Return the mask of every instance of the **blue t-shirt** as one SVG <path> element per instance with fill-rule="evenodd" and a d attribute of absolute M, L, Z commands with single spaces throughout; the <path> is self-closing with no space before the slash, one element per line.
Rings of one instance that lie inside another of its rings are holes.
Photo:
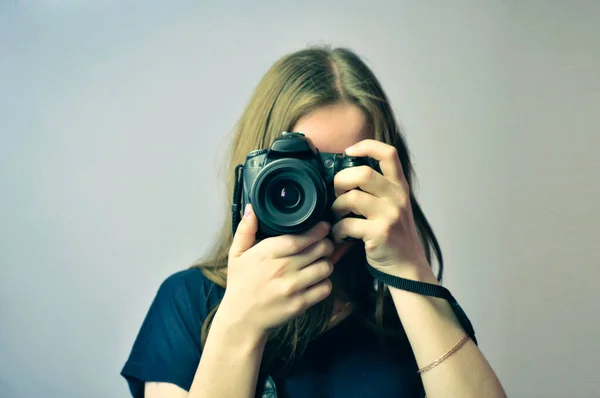
<path fill-rule="evenodd" d="M 277 398 L 403 398 L 423 397 L 424 392 L 414 356 L 408 341 L 393 352 L 381 344 L 376 335 L 352 315 L 311 342 L 303 354 L 298 357 L 288 371 L 274 378 L 259 378 L 257 385 L 257 396 L 261 397 L 266 385 L 274 381 Z M 169 382 L 189 392 L 201 355 L 201 328 L 209 310 L 220 301 L 225 290 L 207 279 L 198 268 L 191 268 L 172 275 L 163 282 L 146 316 L 121 374 L 127 380 L 133 398 L 144 397 L 144 382 Z"/>

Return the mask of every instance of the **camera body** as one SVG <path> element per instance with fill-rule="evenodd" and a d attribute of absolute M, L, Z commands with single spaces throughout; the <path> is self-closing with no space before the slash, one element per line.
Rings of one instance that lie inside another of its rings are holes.
<path fill-rule="evenodd" d="M 239 218 L 239 210 L 244 209 L 246 204 L 251 204 L 259 222 L 259 236 L 263 238 L 278 235 L 300 233 L 309 229 L 321 220 L 332 222 L 331 204 L 336 200 L 333 184 L 335 175 L 346 168 L 366 165 L 380 172 L 378 161 L 368 157 L 353 157 L 340 153 L 330 153 L 320 152 L 301 132 L 283 132 L 281 136 L 274 140 L 269 149 L 254 150 L 247 154 L 241 175 L 241 181 L 236 181 L 234 192 L 234 231 L 237 226 L 235 220 Z"/>

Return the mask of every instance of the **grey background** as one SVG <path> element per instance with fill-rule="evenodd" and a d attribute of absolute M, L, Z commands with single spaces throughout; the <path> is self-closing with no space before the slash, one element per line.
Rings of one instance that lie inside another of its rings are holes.
<path fill-rule="evenodd" d="M 600 397 L 599 305 L 596 291 L 600 274 L 600 195 L 598 150 L 600 114 L 600 10 L 597 1 L 338 1 L 236 2 L 3 1 L 0 11 L 0 397 L 127 397 L 126 383 L 118 375 L 160 281 L 204 254 L 225 212 L 218 166 L 235 122 L 262 74 L 279 56 L 310 44 L 329 43 L 351 47 L 362 55 L 379 76 L 406 131 L 419 179 L 417 192 L 441 242 L 447 265 L 446 284 L 460 301 L 476 327 L 482 348 L 511 397 Z"/>

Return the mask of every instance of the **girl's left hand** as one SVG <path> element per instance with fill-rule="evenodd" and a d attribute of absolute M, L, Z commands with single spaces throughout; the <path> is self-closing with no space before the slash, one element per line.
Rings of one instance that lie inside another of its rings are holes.
<path fill-rule="evenodd" d="M 336 242 L 342 242 L 345 237 L 363 239 L 368 262 L 372 267 L 389 274 L 412 279 L 423 272 L 432 273 L 419 239 L 412 212 L 409 194 L 409 188 L 395 147 L 371 139 L 361 141 L 346 150 L 348 156 L 367 156 L 378 160 L 382 175 L 368 166 L 353 167 L 342 170 L 335 176 L 334 185 L 337 198 L 332 205 L 332 211 L 338 222 L 332 227 L 332 234 Z M 366 218 L 347 217 L 351 212 Z"/>

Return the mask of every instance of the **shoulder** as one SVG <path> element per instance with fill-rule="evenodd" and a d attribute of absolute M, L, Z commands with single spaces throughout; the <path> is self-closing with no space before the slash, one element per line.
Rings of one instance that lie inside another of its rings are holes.
<path fill-rule="evenodd" d="M 171 383 L 189 391 L 201 354 L 201 328 L 210 310 L 219 303 L 225 290 L 208 279 L 199 268 L 190 268 L 171 274 L 162 281 L 133 345 L 130 355 L 121 373 L 128 381 L 131 393 L 136 397 L 143 397 L 144 383 L 150 381 Z"/>
<path fill-rule="evenodd" d="M 224 293 L 224 288 L 214 283 L 205 276 L 200 268 L 195 267 L 176 272 L 170 275 L 161 283 L 156 296 L 156 301 L 164 304 L 169 303 L 183 309 L 191 310 L 202 315 L 206 315 L 210 309 L 220 302 Z"/>

